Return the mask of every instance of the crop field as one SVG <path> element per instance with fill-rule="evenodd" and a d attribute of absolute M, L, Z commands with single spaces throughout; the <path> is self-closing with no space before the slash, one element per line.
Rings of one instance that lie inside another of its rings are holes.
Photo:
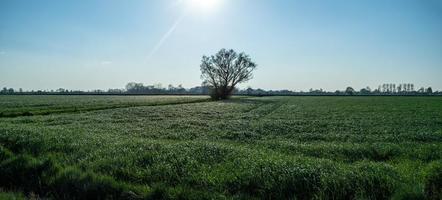
<path fill-rule="evenodd" d="M 190 96 L 136 96 L 0 96 L 0 192 L 0 197 L 9 198 L 39 197 L 57 199 L 209 199 L 442 199 L 442 98 L 436 97 L 243 97 L 230 100 L 213 102 L 206 97 Z"/>
<path fill-rule="evenodd" d="M 148 96 L 150 97 L 142 96 L 64 96 L 60 95 L 56 96 L 45 96 L 2 96 L 0 99 L 0 117 L 32 116 L 33 115 L 45 115 L 57 113 L 62 113 L 99 110 L 117 108 L 141 106 L 169 105 L 174 104 L 197 102 L 207 101 L 207 98 L 199 96 Z"/>

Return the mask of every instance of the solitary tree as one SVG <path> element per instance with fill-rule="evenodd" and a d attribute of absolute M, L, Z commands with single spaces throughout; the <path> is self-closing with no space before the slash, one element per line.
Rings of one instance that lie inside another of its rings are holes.
<path fill-rule="evenodd" d="M 237 84 L 245 82 L 251 79 L 253 76 L 252 72 L 256 69 L 257 65 L 251 60 L 249 56 L 244 53 L 237 53 L 233 50 L 221 49 L 217 54 L 209 57 L 203 56 L 202 60 L 201 69 L 201 76 L 204 85 L 210 88 L 210 93 L 211 97 L 215 100 L 228 99 L 234 91 Z"/>
<path fill-rule="evenodd" d="M 430 87 L 429 86 L 426 90 L 427 95 L 428 94 L 432 94 L 433 92 L 432 88 Z"/>
<path fill-rule="evenodd" d="M 347 87 L 345 91 L 346 94 L 349 95 L 354 95 L 355 91 L 352 87 Z"/>
<path fill-rule="evenodd" d="M 362 88 L 360 91 L 361 94 L 366 95 L 370 94 L 371 92 L 371 91 L 370 87 L 367 86 L 366 88 Z"/>

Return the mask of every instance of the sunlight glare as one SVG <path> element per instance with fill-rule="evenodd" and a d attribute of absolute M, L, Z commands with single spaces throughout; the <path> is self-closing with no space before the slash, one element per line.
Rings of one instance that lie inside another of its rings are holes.
<path fill-rule="evenodd" d="M 222 0 L 188 0 L 188 3 L 192 10 L 195 10 L 203 12 L 208 13 L 216 11 L 220 6 Z"/>

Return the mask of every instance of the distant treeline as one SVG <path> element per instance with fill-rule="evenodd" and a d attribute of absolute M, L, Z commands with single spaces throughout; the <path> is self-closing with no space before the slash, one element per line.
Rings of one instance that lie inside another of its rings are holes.
<path fill-rule="evenodd" d="M 366 96 L 370 95 L 383 96 L 425 96 L 429 95 L 436 96 L 442 95 L 442 91 L 433 91 L 431 87 L 421 87 L 416 90 L 414 84 L 383 84 L 373 91 L 369 86 L 356 91 L 353 87 L 348 87 L 344 90 L 328 91 L 321 89 L 311 89 L 307 91 L 275 90 L 268 90 L 248 88 L 246 89 L 236 89 L 234 94 L 239 95 L 264 96 L 328 96 Z M 91 91 L 71 90 L 60 88 L 56 90 L 37 90 L 25 91 L 21 88 L 17 90 L 16 89 L 4 87 L 0 92 L 1 95 L 208 95 L 210 92 L 210 88 L 206 86 L 200 86 L 189 88 L 185 88 L 180 85 L 176 86 L 168 85 L 168 87 L 164 87 L 160 84 L 148 85 L 132 82 L 127 84 L 124 89 L 92 90 Z"/>

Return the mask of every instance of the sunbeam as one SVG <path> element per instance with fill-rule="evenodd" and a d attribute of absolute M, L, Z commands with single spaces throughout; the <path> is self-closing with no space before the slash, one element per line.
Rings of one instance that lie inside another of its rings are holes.
<path fill-rule="evenodd" d="M 149 61 L 152 57 L 161 47 L 164 43 L 172 34 L 185 17 L 187 15 L 184 13 L 178 18 L 177 19 L 174 23 L 169 29 L 162 37 L 154 47 L 149 54 L 147 58 L 147 61 Z"/>

